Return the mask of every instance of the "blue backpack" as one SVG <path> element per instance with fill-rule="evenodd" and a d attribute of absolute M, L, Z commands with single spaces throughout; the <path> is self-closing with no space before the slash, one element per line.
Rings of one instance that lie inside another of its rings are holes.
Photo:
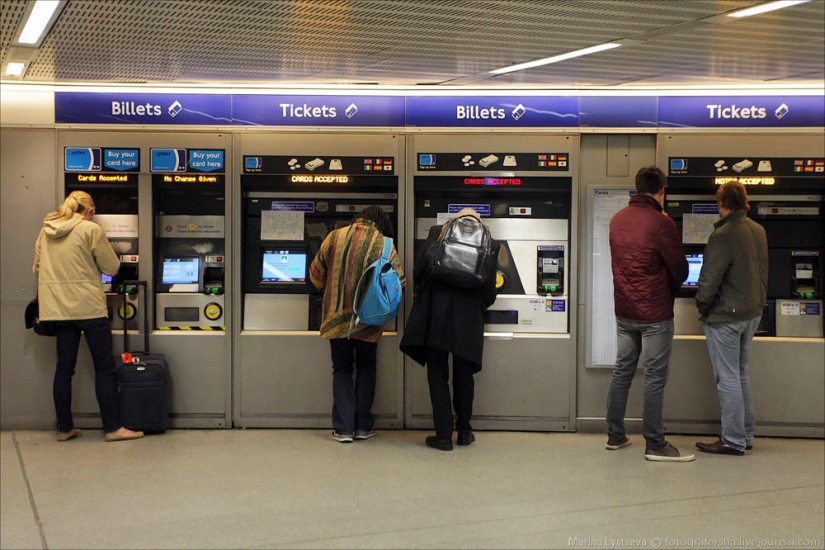
<path fill-rule="evenodd" d="M 392 249 L 392 242 L 390 238 L 384 237 L 384 245 L 381 257 L 369 265 L 357 283 L 354 301 L 355 323 L 379 326 L 385 324 L 396 317 L 402 297 L 402 291 L 400 279 L 398 273 L 389 261 L 390 253 Z"/>

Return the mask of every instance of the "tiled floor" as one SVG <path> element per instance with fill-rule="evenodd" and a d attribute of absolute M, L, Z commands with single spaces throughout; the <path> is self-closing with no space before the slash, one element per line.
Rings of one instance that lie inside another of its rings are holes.
<path fill-rule="evenodd" d="M 604 435 L 518 432 L 478 432 L 475 444 L 446 453 L 425 447 L 423 431 L 381 431 L 371 440 L 346 444 L 332 441 L 328 430 L 177 430 L 131 442 L 104 443 L 101 432 L 87 429 L 79 439 L 57 444 L 54 432 L 32 431 L 1 432 L 0 545 L 3 549 L 36 548 L 646 548 L 726 547 L 823 548 L 825 533 L 825 441 L 757 437 L 754 450 L 742 458 L 701 454 L 691 463 L 653 463 L 644 460 L 642 437 L 633 435 L 634 444 L 618 451 L 604 450 Z M 672 436 L 668 439 L 682 450 L 692 452 L 696 437 Z"/>

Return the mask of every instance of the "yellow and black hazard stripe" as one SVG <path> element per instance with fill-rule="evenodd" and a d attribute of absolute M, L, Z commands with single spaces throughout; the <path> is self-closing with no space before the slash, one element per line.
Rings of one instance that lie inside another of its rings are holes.
<path fill-rule="evenodd" d="M 227 327 L 223 326 L 165 326 L 163 327 L 158 327 L 158 330 L 181 331 L 225 331 Z"/>

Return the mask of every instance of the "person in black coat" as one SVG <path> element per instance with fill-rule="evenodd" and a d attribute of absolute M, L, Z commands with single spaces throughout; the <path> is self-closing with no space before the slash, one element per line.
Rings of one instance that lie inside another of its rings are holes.
<path fill-rule="evenodd" d="M 414 266 L 414 280 L 418 288 L 400 346 L 401 351 L 420 364 L 426 366 L 436 435 L 426 438 L 426 445 L 445 451 L 452 450 L 453 414 L 450 400 L 448 355 L 452 353 L 453 371 L 453 401 L 456 417 L 457 444 L 467 446 L 475 440 L 470 423 L 474 396 L 474 374 L 482 369 L 483 335 L 486 309 L 496 300 L 496 259 L 501 245 L 492 241 L 492 255 L 488 257 L 483 285 L 476 289 L 461 288 L 430 279 L 428 273 L 438 247 L 437 240 L 445 226 L 433 226 Z M 470 215 L 481 221 L 475 211 L 466 208 L 455 216 Z"/>

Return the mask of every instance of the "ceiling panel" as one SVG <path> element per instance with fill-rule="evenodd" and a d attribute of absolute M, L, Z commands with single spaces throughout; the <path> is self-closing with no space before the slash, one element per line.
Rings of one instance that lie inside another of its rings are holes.
<path fill-rule="evenodd" d="M 176 1 L 124 0 L 69 0 L 38 50 L 11 48 L 26 10 L 27 0 L 1 0 L 0 61 L 5 62 L 23 53 L 33 58 L 22 81 L 56 83 L 149 83 L 170 85 L 192 83 L 261 84 L 356 84 L 405 85 L 428 84 L 489 86 L 512 85 L 566 87 L 595 86 L 747 84 L 822 83 L 825 64 L 825 0 L 817 0 L 758 16 L 736 20 L 723 14 L 758 4 L 762 0 L 476 0 L 198 0 Z M 538 68 L 495 77 L 487 71 L 610 41 L 621 41 L 621 48 Z"/>

